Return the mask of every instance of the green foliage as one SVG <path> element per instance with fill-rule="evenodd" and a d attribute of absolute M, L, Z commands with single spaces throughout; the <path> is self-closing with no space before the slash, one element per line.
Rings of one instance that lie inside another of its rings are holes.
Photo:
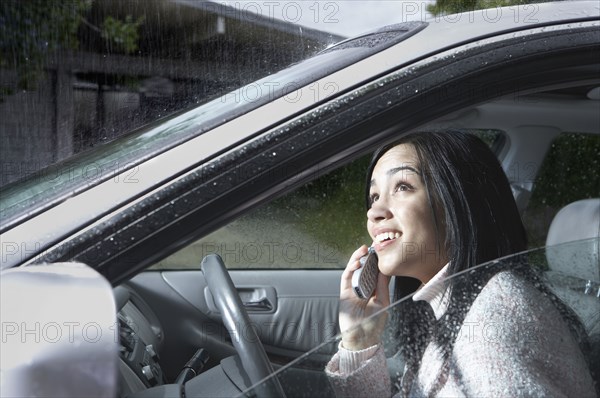
<path fill-rule="evenodd" d="M 132 17 L 128 15 L 124 22 L 109 16 L 104 21 L 101 34 L 103 38 L 107 40 L 110 44 L 114 44 L 118 50 L 123 51 L 128 54 L 136 51 L 138 47 L 139 32 L 138 31 L 145 18 L 141 17 L 134 21 Z"/>
<path fill-rule="evenodd" d="M 560 208 L 571 202 L 582 199 L 600 197 L 600 136 L 589 134 L 563 134 L 553 142 L 548 154 L 541 166 L 530 202 L 530 207 L 540 207 L 547 206 Z"/>
<path fill-rule="evenodd" d="M 78 34 L 80 26 L 83 23 L 108 41 L 116 51 L 131 53 L 136 50 L 139 37 L 138 29 L 143 22 L 143 17 L 134 21 L 131 16 L 127 16 L 124 22 L 110 16 L 105 18 L 101 29 L 89 22 L 85 17 L 92 7 L 93 0 L 0 0 L 0 68 L 13 69 L 17 74 L 17 89 L 33 88 L 44 68 L 48 54 L 56 50 L 65 49 L 77 50 L 79 46 Z M 0 96 L 14 92 L 14 88 L 3 88 L 0 92 Z"/>
<path fill-rule="evenodd" d="M 428 11 L 435 16 L 458 13 L 482 9 L 518 5 L 536 3 L 540 2 L 540 0 L 437 0 L 435 4 L 431 4 L 426 7 Z"/>
<path fill-rule="evenodd" d="M 314 237 L 328 246 L 337 250 L 342 258 L 347 258 L 362 244 L 370 244 L 369 237 L 366 227 L 366 210 L 364 196 L 366 171 L 371 155 L 362 158 L 319 178 L 312 182 L 303 186 L 291 195 L 286 196 L 279 201 L 275 205 L 285 209 L 297 215 L 296 219 L 303 221 L 298 226 L 309 235 Z"/>
<path fill-rule="evenodd" d="M 0 67 L 15 69 L 18 75 L 18 88 L 23 89 L 28 88 L 42 70 L 46 55 L 51 51 L 61 48 L 77 48 L 78 44 L 77 33 L 82 13 L 89 9 L 92 1 L 84 0 L 1 0 L 0 5 Z"/>
<path fill-rule="evenodd" d="M 481 140 L 489 147 L 494 151 L 494 146 L 500 139 L 504 133 L 500 130 L 488 129 L 460 129 L 464 132 L 472 134 L 476 136 Z"/>
<path fill-rule="evenodd" d="M 362 244 L 371 245 L 366 227 L 365 186 L 366 171 L 371 156 L 366 156 L 321 178 L 305 188 L 304 194 L 311 195 L 310 191 L 324 196 L 319 204 L 319 208 L 306 214 L 305 225 L 311 235 L 318 237 L 320 241 L 325 242 L 331 247 L 335 248 L 346 258 Z"/>
<path fill-rule="evenodd" d="M 556 214 L 561 208 L 570 203 L 582 199 L 600 197 L 600 136 L 592 134 L 572 134 L 564 133 L 554 141 L 539 171 L 528 206 L 522 216 L 527 229 L 529 244 L 529 248 L 540 247 L 545 244 L 549 225 Z"/>

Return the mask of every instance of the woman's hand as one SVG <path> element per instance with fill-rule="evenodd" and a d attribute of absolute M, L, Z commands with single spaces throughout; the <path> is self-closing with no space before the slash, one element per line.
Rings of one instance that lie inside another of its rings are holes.
<path fill-rule="evenodd" d="M 385 325 L 387 314 L 383 313 L 366 321 L 364 320 L 390 304 L 389 285 L 390 277 L 379 273 L 375 294 L 367 300 L 360 299 L 355 294 L 352 287 L 352 275 L 360 266 L 359 259 L 367 254 L 368 248 L 364 245 L 353 253 L 341 277 L 339 322 L 342 333 L 342 346 L 346 349 L 356 351 L 370 347 L 380 342 Z"/>

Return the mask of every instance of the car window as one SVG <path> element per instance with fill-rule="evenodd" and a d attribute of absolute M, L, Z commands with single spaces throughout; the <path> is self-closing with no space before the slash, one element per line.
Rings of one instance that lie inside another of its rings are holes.
<path fill-rule="evenodd" d="M 196 106 L 305 59 L 346 37 L 307 27 L 303 29 L 289 21 L 257 15 L 254 8 L 207 1 L 112 2 L 103 0 L 37 1 L 3 0 L 0 5 L 1 37 L 0 44 L 0 65 L 4 72 L 0 88 L 3 170 L 0 186 L 38 173 L 47 166 L 89 149 L 105 144 L 139 127 L 176 112 Z"/>
<path fill-rule="evenodd" d="M 500 260 L 480 265 L 468 271 L 451 276 L 447 281 L 462 282 L 468 283 L 479 278 L 488 281 L 492 275 L 524 275 L 523 270 L 533 270 L 539 279 L 540 289 L 546 289 L 544 295 L 548 297 L 555 295 L 567 305 L 567 309 L 560 309 L 567 313 L 574 312 L 588 334 L 593 337 L 600 333 L 600 301 L 597 297 L 600 286 L 594 266 L 597 261 L 597 253 L 594 248 L 600 243 L 600 239 L 594 238 L 528 251 L 510 256 Z M 281 368 L 262 383 L 270 383 L 273 378 L 278 378 L 288 398 L 297 397 L 334 397 L 335 395 L 324 369 L 335 352 L 341 339 L 338 335 L 307 353 L 303 356 Z M 404 365 L 394 333 L 401 305 L 406 300 L 412 300 L 412 295 L 404 299 L 391 304 L 386 311 L 387 315 L 386 331 L 383 345 L 387 359 L 387 366 L 393 385 L 398 385 L 399 379 L 403 375 Z M 480 338 L 492 344 L 502 337 L 505 325 L 500 323 L 484 323 L 477 324 L 464 324 L 457 334 L 457 340 L 464 339 L 468 341 Z M 519 347 L 525 347 L 527 352 L 516 349 L 514 355 L 520 355 L 517 362 L 532 354 L 527 344 L 523 344 L 526 339 L 535 339 L 541 334 L 560 333 L 561 322 L 544 326 L 556 330 L 541 330 L 537 321 L 534 319 L 519 326 Z M 570 263 L 562 261 L 557 264 L 553 259 L 567 253 L 580 252 L 579 258 L 572 260 L 589 269 L 587 276 L 595 278 L 590 280 L 569 274 Z M 251 397 L 261 387 L 259 385 L 246 391 L 240 396 Z M 593 352 L 589 350 L 583 353 L 592 361 Z M 580 355 L 573 351 L 574 356 Z"/>
<path fill-rule="evenodd" d="M 496 129 L 462 129 L 459 131 L 467 132 L 475 135 L 488 145 L 496 155 L 498 155 L 506 138 L 506 135 L 504 131 Z"/>
<path fill-rule="evenodd" d="M 545 158 L 535 179 L 529 203 L 523 214 L 523 220 L 528 233 L 529 247 L 533 248 L 544 246 L 549 228 L 554 217 L 561 208 L 570 203 L 583 199 L 600 197 L 600 143 L 600 135 L 594 134 L 570 133 L 563 133 L 554 140 Z"/>
<path fill-rule="evenodd" d="M 200 43 L 190 44 L 183 40 L 183 46 L 215 46 L 214 42 L 245 42 L 254 36 L 263 37 L 265 42 L 256 51 L 271 61 L 255 70 L 249 66 L 242 78 L 230 79 L 213 70 L 203 71 L 203 63 L 191 75 L 205 76 L 212 91 L 189 76 L 177 81 L 167 73 L 160 75 L 165 62 L 156 56 L 172 51 L 162 40 L 142 55 L 151 60 L 159 66 L 144 71 L 144 76 L 110 75 L 111 67 L 107 66 L 104 74 L 82 73 L 76 74 L 67 67 L 60 71 L 68 81 L 63 89 L 68 97 L 64 128 L 56 128 L 56 138 L 35 140 L 8 140 L 2 147 L 3 158 L 0 185 L 3 189 L 1 228 L 32 215 L 31 207 L 38 213 L 75 193 L 107 180 L 121 172 L 129 173 L 124 183 L 136 183 L 140 163 L 253 109 L 282 97 L 291 104 L 302 99 L 292 92 L 307 85 L 312 100 L 316 103 L 341 90 L 334 81 L 319 86 L 317 80 L 402 41 L 426 28 L 426 22 L 406 22 L 380 28 L 357 38 L 346 40 L 334 45 L 341 37 L 323 32 L 308 31 L 308 36 L 288 32 L 276 40 L 269 40 L 272 30 L 283 29 L 277 23 L 267 29 L 261 26 L 247 32 L 232 29 Z M 14 108 L 27 109 L 27 95 L 42 95 L 31 89 L 24 99 L 14 95 L 0 98 L 0 115 Z M 31 120 L 17 112 L 13 112 L 1 126 L 24 130 Z M 228 50 L 226 46 L 211 55 L 210 62 L 217 66 L 226 61 Z M 7 8 L 19 19 L 30 9 L 24 3 L 12 3 Z M 42 118 L 27 128 L 34 133 L 47 121 Z M 124 54 L 118 62 L 135 64 L 141 62 Z M 182 62 L 177 55 L 172 57 L 175 65 Z M 65 98 L 55 98 L 61 107 Z M 35 162 L 29 162 L 29 156 L 35 156 Z M 216 4 L 210 11 L 221 10 Z M 83 17 L 73 10 L 76 19 Z M 10 29 L 19 32 L 20 25 Z M 48 78 L 41 72 L 39 78 Z"/>
<path fill-rule="evenodd" d="M 157 263 L 153 268 L 160 269 L 197 268 L 201 258 L 210 253 L 220 254 L 229 269 L 264 268 L 343 268 L 350 254 L 360 245 L 369 243 L 365 225 L 365 212 L 363 195 L 365 172 L 370 156 L 368 155 L 300 187 L 295 191 L 252 211 L 236 220 Z"/>
<path fill-rule="evenodd" d="M 366 227 L 366 210 L 364 200 L 365 174 L 371 155 L 369 154 L 328 174 L 321 176 L 290 193 L 247 214 L 157 263 L 151 269 L 181 269 L 198 268 L 200 259 L 211 253 L 220 254 L 229 269 L 335 269 L 344 268 L 350 255 L 361 245 L 371 243 Z M 476 135 L 494 149 L 503 138 L 503 132 L 496 130 L 463 130 Z"/>

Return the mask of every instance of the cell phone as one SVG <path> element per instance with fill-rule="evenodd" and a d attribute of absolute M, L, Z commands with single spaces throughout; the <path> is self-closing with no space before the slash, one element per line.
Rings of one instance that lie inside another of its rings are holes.
<path fill-rule="evenodd" d="M 360 258 L 361 267 L 353 273 L 352 280 L 352 286 L 355 293 L 360 299 L 367 300 L 372 296 L 375 290 L 377 283 L 379 271 L 378 266 L 378 257 L 373 247 L 369 247 L 368 254 Z"/>

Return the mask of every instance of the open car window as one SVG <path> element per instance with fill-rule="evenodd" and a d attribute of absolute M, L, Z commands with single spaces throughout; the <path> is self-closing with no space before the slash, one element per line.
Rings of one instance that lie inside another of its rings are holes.
<path fill-rule="evenodd" d="M 229 269 L 343 269 L 354 250 L 364 244 L 370 244 L 370 239 L 366 229 L 366 210 L 364 200 L 365 175 L 371 156 L 369 154 L 303 185 L 294 191 L 256 209 L 183 248 L 153 265 L 152 269 L 199 269 L 198 259 L 212 253 L 220 254 Z M 476 135 L 494 150 L 504 138 L 504 132 L 497 130 L 463 129 L 463 131 Z M 240 179 L 251 177 L 242 172 Z"/>
<path fill-rule="evenodd" d="M 535 289 L 546 298 L 565 304 L 567 313 L 573 315 L 574 323 L 581 322 L 589 338 L 590 346 L 583 353 L 591 369 L 597 368 L 598 337 L 600 333 L 600 283 L 598 262 L 599 256 L 600 238 L 593 238 L 523 252 L 484 264 L 447 278 L 446 283 L 452 281 L 453 285 L 481 283 L 484 289 L 487 283 L 501 283 L 506 279 L 503 275 L 513 275 L 525 281 L 527 288 Z M 337 350 L 341 337 L 337 335 L 298 359 L 279 369 L 261 384 L 272 383 L 273 378 L 279 379 L 288 397 L 334 397 L 335 395 L 325 370 L 327 364 Z M 398 313 L 405 300 L 413 300 L 411 296 L 393 303 L 387 310 L 387 321 L 383 344 L 392 386 L 397 386 L 404 370 L 404 361 L 396 338 Z M 491 344 L 498 343 L 514 324 L 507 318 L 507 322 L 497 322 L 465 323 L 455 335 L 456 340 L 464 339 L 471 341 L 479 339 Z M 518 324 L 522 338 L 517 342 L 519 346 L 514 352 L 519 354 L 519 358 L 515 357 L 515 362 L 526 360 L 529 354 L 527 338 L 532 344 L 539 336 L 553 334 L 556 330 L 548 330 L 548 323 L 542 331 L 541 325 L 533 318 L 531 321 Z M 557 322 L 551 324 L 550 329 L 565 327 L 568 322 L 562 322 L 561 312 L 557 311 Z M 241 396 L 252 397 L 264 385 L 258 385 L 244 392 Z M 312 332 L 295 327 L 288 338 L 297 338 L 296 334 Z M 571 352 L 575 357 L 582 352 Z M 496 277 L 496 282 L 487 282 Z"/>

